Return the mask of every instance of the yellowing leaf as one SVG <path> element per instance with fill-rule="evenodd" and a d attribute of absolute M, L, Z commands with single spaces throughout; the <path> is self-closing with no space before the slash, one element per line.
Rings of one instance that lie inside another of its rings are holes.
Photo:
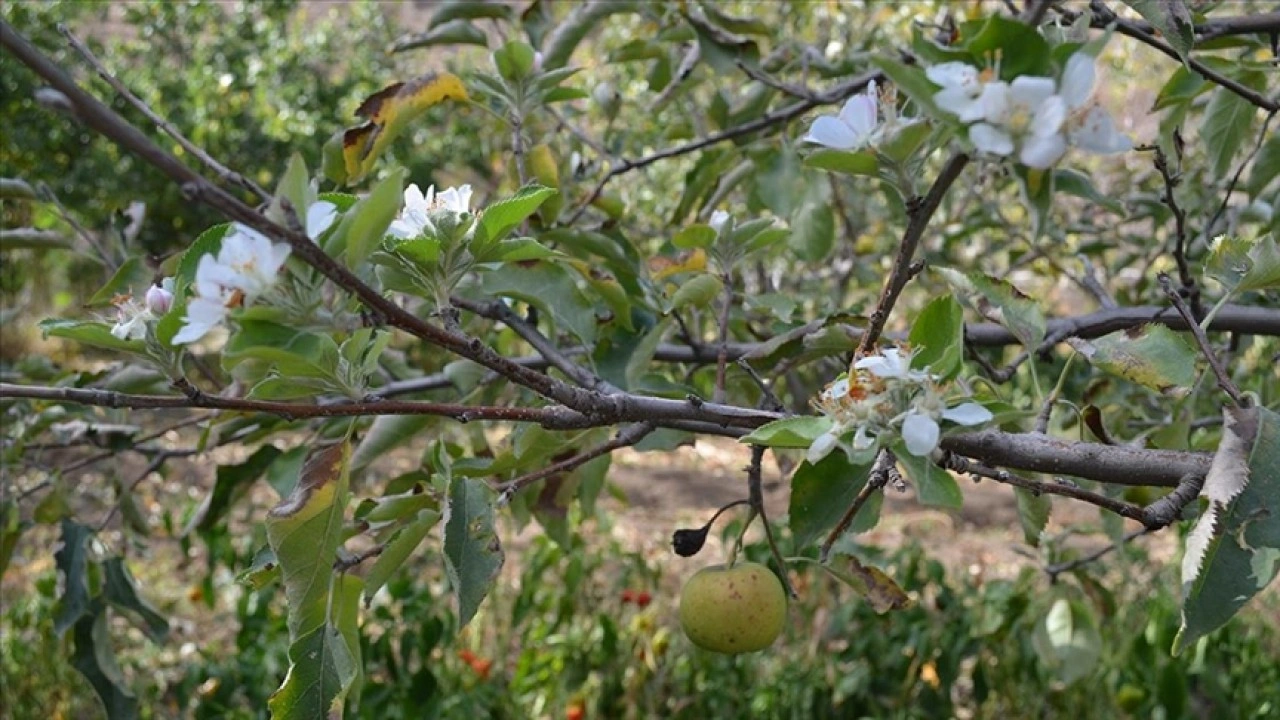
<path fill-rule="evenodd" d="M 657 281 L 682 272 L 694 272 L 706 270 L 707 256 L 704 248 L 697 248 L 691 252 L 683 253 L 675 259 L 663 256 L 650 258 L 648 264 L 653 280 Z"/>
<path fill-rule="evenodd" d="M 377 158 L 394 138 L 411 122 L 432 106 L 449 99 L 466 100 L 468 96 L 462 80 L 447 71 L 427 74 L 410 81 L 396 83 L 368 97 L 356 110 L 356 115 L 368 119 L 363 125 L 346 130 L 343 136 L 343 157 L 349 184 L 359 180 L 371 170 Z"/>
<path fill-rule="evenodd" d="M 1161 325 L 1150 325 L 1145 327 L 1115 332 L 1091 341 L 1074 338 L 1068 340 L 1069 344 L 1096 366 L 1107 372 L 1175 397 L 1185 396 L 1195 379 L 1196 353 L 1177 333 Z"/>

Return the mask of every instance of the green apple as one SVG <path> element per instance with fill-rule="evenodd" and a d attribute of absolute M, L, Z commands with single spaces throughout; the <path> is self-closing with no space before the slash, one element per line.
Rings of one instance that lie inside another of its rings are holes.
<path fill-rule="evenodd" d="M 785 622 L 787 601 L 782 585 L 776 575 L 764 565 L 750 562 L 741 562 L 730 568 L 720 565 L 706 567 L 694 574 L 685 584 L 680 599 L 679 616 L 684 632 L 695 645 L 711 651 L 732 654 L 759 651 L 772 645 L 782 631 Z"/>

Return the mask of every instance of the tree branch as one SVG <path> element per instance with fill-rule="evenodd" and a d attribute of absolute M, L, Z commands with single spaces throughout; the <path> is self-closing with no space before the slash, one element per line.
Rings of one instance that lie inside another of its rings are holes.
<path fill-rule="evenodd" d="M 901 292 L 911 277 L 912 260 L 919 242 L 931 218 L 945 194 L 969 162 L 969 156 L 964 153 L 955 153 L 948 160 L 923 199 L 915 198 L 908 202 L 909 221 L 895 258 L 890 276 L 886 282 L 876 306 L 870 317 L 868 326 L 861 339 L 858 350 L 859 356 L 870 353 L 881 334 L 889 315 Z"/>
<path fill-rule="evenodd" d="M 1108 26 L 1114 23 L 1118 32 L 1141 42 L 1180 62 L 1183 60 L 1172 47 L 1135 23 L 1119 17 L 1101 0 L 1091 0 L 1090 8 L 1096 18 Z M 1228 89 L 1254 105 L 1269 111 L 1280 109 L 1280 103 L 1210 68 L 1203 63 L 1191 57 L 1187 57 L 1186 61 L 1189 67 L 1207 80 Z M 1073 13 L 1063 17 L 1073 17 Z"/>
<path fill-rule="evenodd" d="M 1221 361 L 1213 350 L 1205 334 L 1196 323 L 1191 311 L 1178 293 L 1172 286 L 1171 280 L 1167 274 L 1161 272 L 1157 278 L 1166 295 L 1180 314 L 1188 324 L 1199 348 L 1207 360 L 1217 380 L 1219 386 L 1232 400 L 1237 407 L 1248 407 L 1248 402 L 1242 395 L 1238 387 L 1233 383 Z"/>

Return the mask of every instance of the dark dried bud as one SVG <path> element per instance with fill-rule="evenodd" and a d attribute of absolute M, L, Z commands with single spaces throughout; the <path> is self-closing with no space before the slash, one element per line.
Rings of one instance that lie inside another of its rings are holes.
<path fill-rule="evenodd" d="M 704 545 L 710 529 L 710 525 L 701 528 L 691 529 L 677 529 L 672 535 L 672 547 L 677 554 L 683 557 L 690 557 L 698 553 Z"/>

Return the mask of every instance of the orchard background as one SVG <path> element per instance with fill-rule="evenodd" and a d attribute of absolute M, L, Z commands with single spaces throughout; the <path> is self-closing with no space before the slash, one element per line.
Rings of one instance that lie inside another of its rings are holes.
<path fill-rule="evenodd" d="M 506 3 L 6 3 L 3 10 L 0 268 L 0 547 L 2 717 L 1013 717 L 1270 717 L 1280 710 L 1280 601 L 1272 581 L 1280 566 L 1280 258 L 1279 13 L 1270 2 L 534 2 Z M 676 621 L 680 584 L 700 567 L 741 558 L 770 565 L 792 593 L 784 635 L 767 651 L 727 657 L 692 646 Z"/>

